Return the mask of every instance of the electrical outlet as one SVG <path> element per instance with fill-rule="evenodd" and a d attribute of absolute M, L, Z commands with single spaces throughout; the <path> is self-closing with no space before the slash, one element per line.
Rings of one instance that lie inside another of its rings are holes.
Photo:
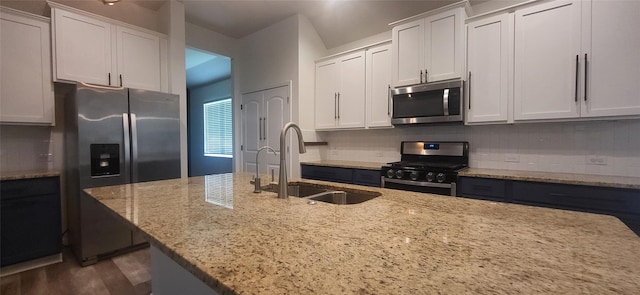
<path fill-rule="evenodd" d="M 383 157 L 383 152 L 381 151 L 376 151 L 375 153 L 375 157 Z"/>
<path fill-rule="evenodd" d="M 594 155 L 590 155 L 586 157 L 586 164 L 589 165 L 607 165 L 607 157 L 605 156 Z"/>
<path fill-rule="evenodd" d="M 46 154 L 39 154 L 39 161 L 42 162 L 53 162 L 53 154 L 49 153 L 44 153 Z"/>
<path fill-rule="evenodd" d="M 519 163 L 520 161 L 520 156 L 517 154 L 505 154 L 504 161 L 506 162 L 510 162 Z"/>
<path fill-rule="evenodd" d="M 335 156 L 339 155 L 339 154 L 338 150 L 333 150 L 332 149 L 331 154 Z"/>

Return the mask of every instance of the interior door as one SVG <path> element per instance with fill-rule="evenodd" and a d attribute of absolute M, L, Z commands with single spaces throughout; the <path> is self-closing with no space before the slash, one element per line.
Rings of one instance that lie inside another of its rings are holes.
<path fill-rule="evenodd" d="M 265 155 L 260 160 L 267 164 L 265 170 L 269 175 L 273 175 L 276 182 L 279 174 L 279 157 L 281 152 L 286 152 L 286 148 L 280 146 L 280 136 L 281 130 L 285 123 L 290 122 L 289 93 L 289 86 L 283 86 L 264 91 L 264 104 L 265 130 L 264 141 L 266 145 L 270 146 L 276 150 L 276 154 L 264 151 Z M 291 167 L 291 157 L 287 154 L 288 166 Z M 287 146 L 289 146 L 290 139 L 287 137 Z"/>
<path fill-rule="evenodd" d="M 247 93 L 242 96 L 242 120 L 244 138 L 243 139 L 243 167 L 244 171 L 255 173 L 256 171 L 256 157 L 257 151 L 262 145 L 262 108 L 263 94 L 261 90 L 257 92 Z"/>

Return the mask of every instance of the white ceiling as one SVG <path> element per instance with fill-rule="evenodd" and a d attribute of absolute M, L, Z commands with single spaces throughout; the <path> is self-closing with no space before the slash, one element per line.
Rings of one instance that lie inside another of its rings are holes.
<path fill-rule="evenodd" d="M 227 36 L 239 39 L 298 13 L 309 19 L 328 49 L 390 30 L 389 23 L 453 3 L 460 0 L 294 0 L 183 0 L 187 21 L 204 27 Z M 140 5 L 153 10 L 159 9 L 166 0 L 132 0 Z M 472 5 L 488 0 L 471 0 Z"/>
<path fill-rule="evenodd" d="M 196 88 L 203 85 L 223 80 L 229 78 L 231 73 L 231 60 L 227 57 L 190 48 L 186 48 L 185 57 L 186 79 L 186 85 L 188 89 Z"/>

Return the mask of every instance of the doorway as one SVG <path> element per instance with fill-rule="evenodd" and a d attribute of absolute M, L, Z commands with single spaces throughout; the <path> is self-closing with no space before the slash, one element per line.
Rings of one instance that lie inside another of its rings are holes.
<path fill-rule="evenodd" d="M 231 77 L 231 59 L 225 56 L 193 48 L 187 48 L 185 54 L 187 97 L 188 110 L 187 115 L 188 143 L 188 171 L 189 177 L 233 172 L 233 118 L 232 113 L 233 91 Z"/>

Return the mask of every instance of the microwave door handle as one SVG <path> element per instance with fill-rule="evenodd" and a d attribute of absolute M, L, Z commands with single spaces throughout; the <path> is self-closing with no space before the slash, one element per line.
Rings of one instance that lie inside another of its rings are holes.
<path fill-rule="evenodd" d="M 449 89 L 444 89 L 443 96 L 443 104 L 444 116 L 448 116 L 449 114 Z"/>

